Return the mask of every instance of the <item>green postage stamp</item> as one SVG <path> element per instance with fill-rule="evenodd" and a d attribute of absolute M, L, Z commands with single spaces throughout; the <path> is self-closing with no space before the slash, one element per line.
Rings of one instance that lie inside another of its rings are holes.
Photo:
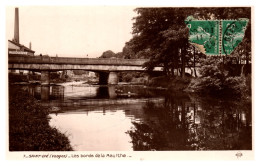
<path fill-rule="evenodd" d="M 219 55 L 223 56 L 231 54 L 235 48 L 243 39 L 248 21 L 248 19 L 240 19 L 238 20 L 186 20 L 185 22 L 187 25 L 189 29 L 189 37 L 190 43 L 197 47 L 201 52 L 207 55 Z"/>

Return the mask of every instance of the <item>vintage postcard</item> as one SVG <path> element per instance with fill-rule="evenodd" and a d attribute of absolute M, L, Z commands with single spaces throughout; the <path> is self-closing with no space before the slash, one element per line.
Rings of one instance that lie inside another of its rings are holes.
<path fill-rule="evenodd" d="M 6 7 L 6 48 L 8 84 L 7 139 L 6 153 L 9 160 L 174 160 L 254 160 L 254 111 L 252 105 L 253 100 L 252 71 L 253 59 L 253 7 L 249 6 L 236 7 L 232 6 L 219 7 L 211 6 L 182 7 L 170 6 L 161 7 L 155 6 L 20 6 L 11 5 Z"/>

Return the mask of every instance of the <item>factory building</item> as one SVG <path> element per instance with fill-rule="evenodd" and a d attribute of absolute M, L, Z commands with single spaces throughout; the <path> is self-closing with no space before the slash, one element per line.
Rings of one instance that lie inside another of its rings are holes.
<path fill-rule="evenodd" d="M 28 48 L 25 46 L 10 40 L 8 40 L 8 54 L 9 56 L 12 55 L 10 56 L 15 55 L 21 55 L 34 56 L 35 51 L 34 51 L 29 48 Z"/>

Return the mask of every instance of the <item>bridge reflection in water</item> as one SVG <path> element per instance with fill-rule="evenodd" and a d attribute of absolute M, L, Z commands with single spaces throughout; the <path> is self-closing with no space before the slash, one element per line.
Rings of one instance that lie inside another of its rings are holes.
<path fill-rule="evenodd" d="M 56 85 L 50 86 L 44 85 L 40 85 L 42 86 L 27 87 L 30 94 L 36 98 L 36 99 L 44 101 L 51 100 L 62 100 L 83 99 L 115 99 L 124 96 L 129 97 L 138 95 L 134 93 L 129 93 L 129 91 L 119 94 L 115 92 L 119 90 L 115 88 L 117 87 L 115 86 L 83 86 L 85 87 L 79 86 L 66 86 L 66 89 L 65 86 Z M 127 88 L 130 89 L 132 88 Z"/>
<path fill-rule="evenodd" d="M 60 100 L 64 99 L 64 88 L 65 90 L 64 86 L 46 86 L 44 85 L 42 86 L 28 87 L 28 89 L 29 93 L 37 99 L 44 101 L 49 101 L 51 99 L 62 99 Z"/>
<path fill-rule="evenodd" d="M 50 115 L 51 119 L 50 124 L 56 127 L 63 132 L 68 133 L 71 143 L 75 150 L 95 151 L 106 150 L 252 150 L 252 144 L 251 104 L 225 99 L 201 98 L 185 93 L 170 93 L 160 90 L 148 89 L 141 86 L 84 86 L 52 86 L 46 87 L 42 86 L 30 87 L 28 90 L 46 106 L 51 106 L 53 109 Z"/>

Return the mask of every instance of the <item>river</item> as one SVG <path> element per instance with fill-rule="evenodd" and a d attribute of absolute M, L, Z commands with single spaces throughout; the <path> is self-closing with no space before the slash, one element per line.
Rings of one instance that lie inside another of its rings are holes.
<path fill-rule="evenodd" d="M 183 150 L 252 150 L 252 131 L 251 104 L 242 102 L 233 98 L 229 99 L 216 99 L 209 97 L 202 98 L 194 95 L 182 92 L 168 92 L 167 90 L 150 88 L 142 85 L 124 85 L 108 86 L 90 85 L 79 82 L 47 86 L 33 85 L 23 85 L 22 87 L 28 91 L 45 106 L 51 107 L 50 118 L 50 125 L 56 128 L 67 135 L 75 151 L 139 151 L 162 150 L 172 151 Z"/>

